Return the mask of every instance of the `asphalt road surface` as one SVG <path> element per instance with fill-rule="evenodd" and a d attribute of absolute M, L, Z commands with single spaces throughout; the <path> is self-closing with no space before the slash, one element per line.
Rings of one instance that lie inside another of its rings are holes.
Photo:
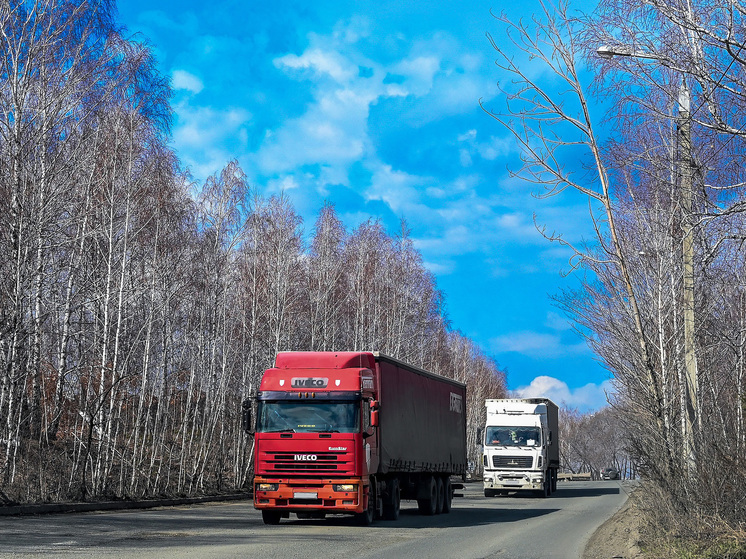
<path fill-rule="evenodd" d="M 235 558 L 254 557 L 271 559 L 314 558 L 442 558 L 579 559 L 592 532 L 623 505 L 631 488 L 630 482 L 560 482 L 557 492 L 547 499 L 531 496 L 483 497 L 481 483 L 467 484 L 463 498 L 454 498 L 452 513 L 429 517 L 421 516 L 414 501 L 403 501 L 399 522 L 378 521 L 370 528 L 357 527 L 350 517 L 335 516 L 322 520 L 299 520 L 293 515 L 277 526 L 266 526 L 249 501 L 204 504 L 172 508 L 18 517 L 0 517 L 0 558 L 56 557 L 135 558 Z"/>

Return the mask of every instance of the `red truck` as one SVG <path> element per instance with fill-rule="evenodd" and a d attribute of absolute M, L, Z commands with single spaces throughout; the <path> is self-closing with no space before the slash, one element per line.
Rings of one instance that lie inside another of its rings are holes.
<path fill-rule="evenodd" d="M 254 507 L 261 510 L 265 524 L 276 524 L 294 512 L 301 518 L 322 518 L 328 514 L 353 514 L 363 526 L 371 524 L 375 518 L 398 519 L 402 499 L 417 500 L 419 511 L 427 515 L 450 512 L 453 493 L 460 483 L 452 483 L 451 476 L 466 477 L 466 401 L 464 384 L 422 370 L 376 352 L 282 352 L 277 355 L 275 367 L 265 370 L 256 399 L 243 402 L 243 429 L 255 437 Z M 256 404 L 256 419 L 252 426 L 252 408 Z"/>

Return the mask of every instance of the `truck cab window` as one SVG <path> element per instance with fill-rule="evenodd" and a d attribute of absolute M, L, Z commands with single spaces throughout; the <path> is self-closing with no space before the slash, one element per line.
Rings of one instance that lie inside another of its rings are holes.
<path fill-rule="evenodd" d="M 485 442 L 489 446 L 525 446 L 532 447 L 541 446 L 541 435 L 540 430 L 536 428 L 516 427 L 491 427 L 487 429 Z"/>
<path fill-rule="evenodd" d="M 358 401 L 308 401 L 283 400 L 279 401 L 260 401 L 257 413 L 257 431 L 266 433 L 271 432 L 329 432 L 352 433 L 358 430 L 359 405 Z"/>

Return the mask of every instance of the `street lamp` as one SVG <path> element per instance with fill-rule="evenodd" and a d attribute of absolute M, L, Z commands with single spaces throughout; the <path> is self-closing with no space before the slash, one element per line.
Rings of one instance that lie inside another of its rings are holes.
<path fill-rule="evenodd" d="M 683 289 L 684 354 L 688 396 L 687 401 L 687 416 L 686 421 L 687 435 L 684 439 L 684 454 L 689 458 L 691 467 L 694 447 L 693 434 L 693 423 L 697 420 L 698 380 L 694 329 L 695 325 L 693 260 L 694 256 L 692 205 L 693 175 L 690 99 L 691 97 L 683 75 L 679 92 L 677 125 L 680 150 L 681 196 L 683 235 L 682 246 Z M 603 45 L 596 50 L 599 57 L 609 59 L 618 56 L 655 60 L 664 66 L 669 67 L 665 60 L 652 54 L 634 50 L 629 47 L 614 47 Z"/>
<path fill-rule="evenodd" d="M 645 59 L 650 59 L 658 61 L 662 63 L 663 61 L 661 58 L 642 51 L 636 51 L 628 47 L 613 47 L 606 45 L 602 45 L 596 51 L 598 56 L 605 59 L 610 59 L 616 56 L 622 56 Z"/>

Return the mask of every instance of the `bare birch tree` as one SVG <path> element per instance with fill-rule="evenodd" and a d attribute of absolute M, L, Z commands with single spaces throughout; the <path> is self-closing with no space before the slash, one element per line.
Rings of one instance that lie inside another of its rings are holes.
<path fill-rule="evenodd" d="M 738 308 L 740 284 L 732 270 L 742 266 L 743 151 L 741 125 L 743 66 L 739 57 L 743 38 L 743 10 L 734 3 L 662 2 L 606 2 L 594 16 L 581 20 L 568 18 L 566 5 L 546 9 L 529 27 L 499 18 L 508 28 L 508 37 L 537 63 L 541 63 L 562 85 L 561 93 L 553 95 L 500 49 L 498 39 L 491 42 L 501 56 L 497 64 L 515 80 L 506 90 L 507 110 L 490 114 L 513 133 L 522 150 L 524 167 L 516 174 L 545 188 L 544 194 L 552 196 L 571 189 L 589 199 L 590 219 L 596 233 L 590 250 L 573 247 L 581 265 L 591 272 L 580 291 L 557 298 L 560 305 L 579 322 L 591 344 L 616 379 L 618 418 L 628 436 L 627 449 L 643 473 L 670 499 L 673 509 L 692 515 L 715 514 L 729 522 L 743 518 L 735 503 L 742 502 L 743 458 L 737 451 L 739 406 L 733 399 L 740 391 L 740 350 Z M 593 120 L 586 91 L 598 92 L 614 105 L 607 119 L 616 137 L 607 140 L 598 134 L 600 119 Z M 598 72 L 593 89 L 585 88 L 576 61 L 586 58 Z M 586 167 L 563 167 L 562 161 L 589 161 Z M 595 53 L 621 55 L 601 61 Z M 725 480 L 715 472 L 727 471 L 734 473 Z M 559 235 L 547 235 L 550 239 L 565 242 Z"/>

